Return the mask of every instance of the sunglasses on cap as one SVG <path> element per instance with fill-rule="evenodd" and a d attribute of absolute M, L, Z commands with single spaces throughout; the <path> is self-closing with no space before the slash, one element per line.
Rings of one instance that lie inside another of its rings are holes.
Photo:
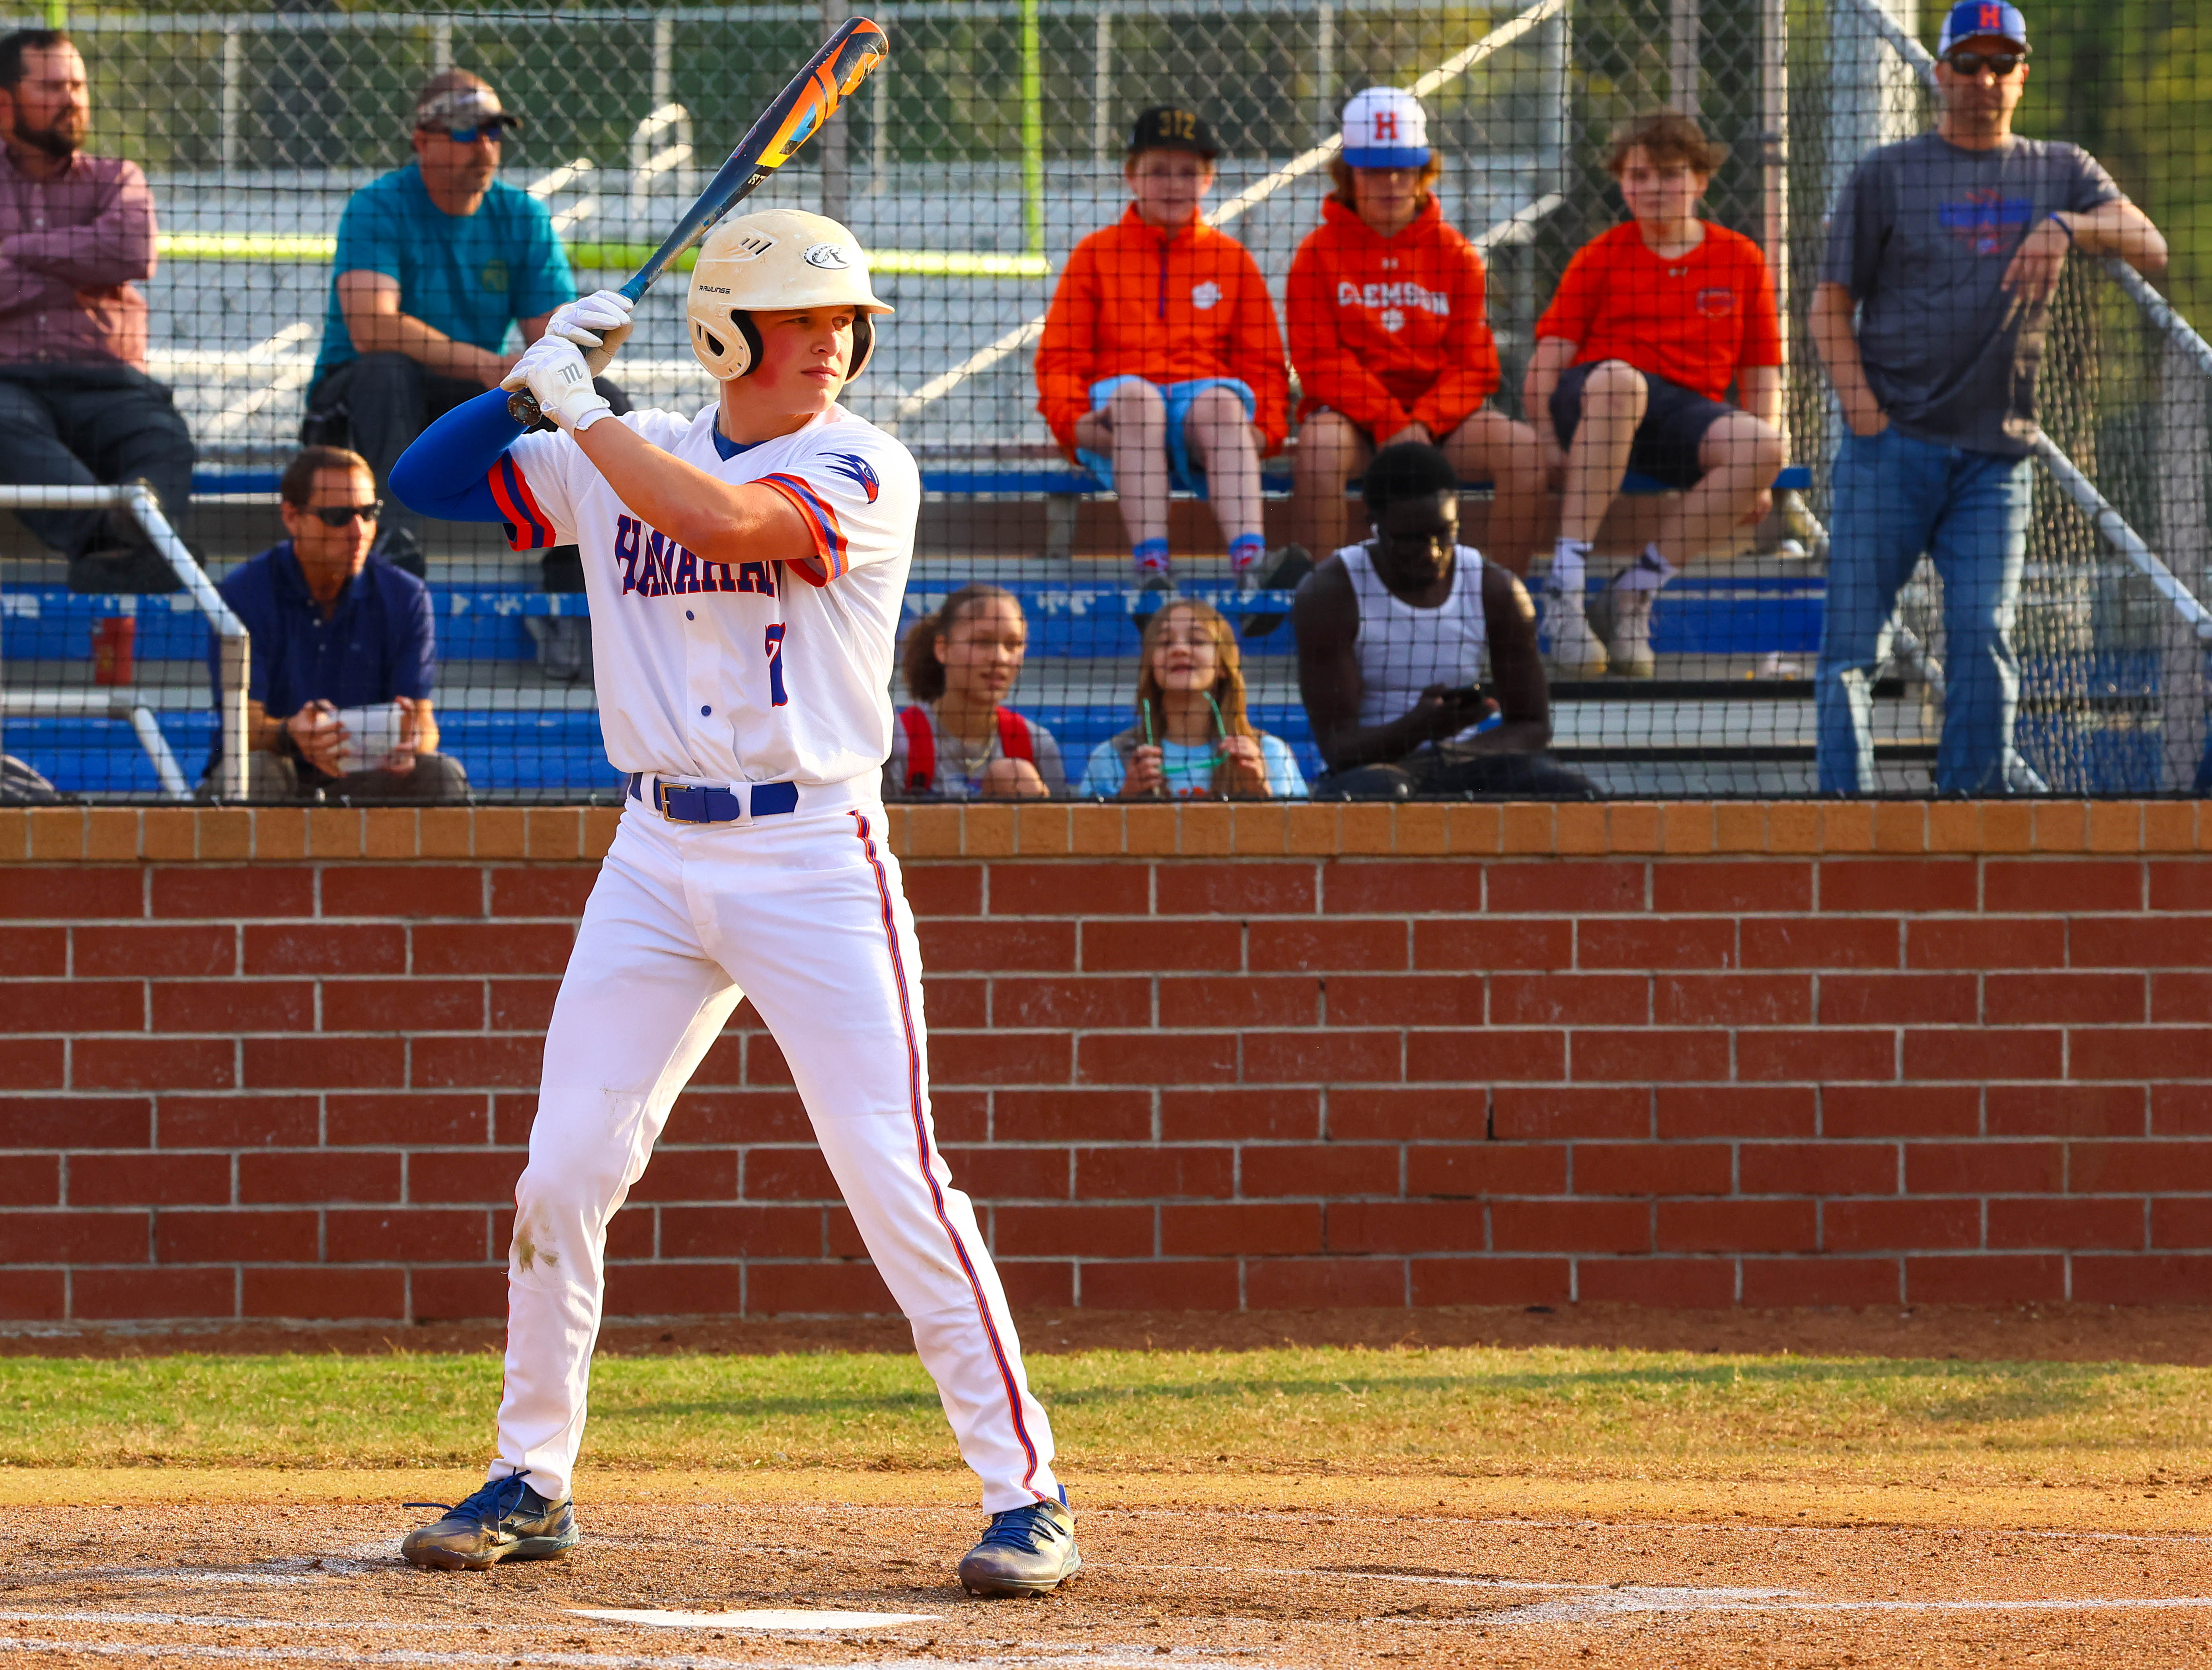
<path fill-rule="evenodd" d="M 2008 77 L 2027 59 L 2026 52 L 1982 52 L 1955 50 L 1944 59 L 1956 74 L 1969 76 L 1977 76 L 1985 68 L 2000 80 Z"/>
<path fill-rule="evenodd" d="M 362 505 L 343 505 L 306 507 L 308 513 L 317 518 L 326 526 L 334 530 L 345 528 L 357 518 L 364 522 L 374 523 L 378 520 L 384 507 L 384 501 L 379 500 Z"/>

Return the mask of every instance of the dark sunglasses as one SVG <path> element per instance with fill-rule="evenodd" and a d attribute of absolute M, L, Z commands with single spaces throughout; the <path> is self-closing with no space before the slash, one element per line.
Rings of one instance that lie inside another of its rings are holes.
<path fill-rule="evenodd" d="M 455 143 L 470 144 L 483 141 L 488 143 L 501 143 L 507 123 L 495 119 L 473 127 L 429 131 L 442 132 Z"/>
<path fill-rule="evenodd" d="M 1986 53 L 1960 51 L 1949 54 L 1946 61 L 1956 74 L 1967 76 L 1977 76 L 1985 68 L 2000 80 L 2008 77 L 2027 60 L 2027 54 L 2012 52 Z"/>
<path fill-rule="evenodd" d="M 319 519 L 325 525 L 334 530 L 345 528 L 356 518 L 371 524 L 379 520 L 385 503 L 380 500 L 363 505 L 346 505 L 308 507 L 308 513 Z"/>

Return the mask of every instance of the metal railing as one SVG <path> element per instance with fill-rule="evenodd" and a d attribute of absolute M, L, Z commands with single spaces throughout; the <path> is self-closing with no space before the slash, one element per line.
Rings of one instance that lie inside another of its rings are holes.
<path fill-rule="evenodd" d="M 156 495 L 142 483 L 115 486 L 0 486 L 0 510 L 125 510 L 131 515 L 219 638 L 218 687 L 215 696 L 222 754 L 213 786 L 217 799 L 243 800 L 246 793 L 247 692 L 251 655 L 248 633 L 165 517 Z M 189 800 L 194 794 L 151 710 L 121 687 L 110 690 L 0 690 L 0 717 L 110 719 L 130 723 L 153 765 L 166 797 Z"/>

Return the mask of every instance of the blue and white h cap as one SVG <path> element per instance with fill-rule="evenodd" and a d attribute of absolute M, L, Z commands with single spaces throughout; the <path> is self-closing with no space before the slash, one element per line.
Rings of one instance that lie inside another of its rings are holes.
<path fill-rule="evenodd" d="M 1345 106 L 1342 123 L 1343 160 L 1354 167 L 1395 168 L 1426 166 L 1431 158 L 1425 111 L 1413 94 L 1396 88 L 1375 87 L 1356 94 Z"/>
<path fill-rule="evenodd" d="M 2028 44 L 2027 26 L 2022 12 L 2006 0 L 1960 0 L 1947 15 L 1937 48 L 1937 56 L 1946 56 L 1960 42 L 1978 36 L 2001 39 L 2026 51 Z"/>

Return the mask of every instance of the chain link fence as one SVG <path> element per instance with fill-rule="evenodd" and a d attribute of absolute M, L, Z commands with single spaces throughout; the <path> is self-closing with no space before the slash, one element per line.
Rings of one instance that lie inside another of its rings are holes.
<path fill-rule="evenodd" d="M 1606 795 L 1811 793 L 1816 786 L 1814 706 L 1838 416 L 1807 330 L 1830 204 L 1860 155 L 1929 125 L 1929 18 L 1882 0 L 1548 0 L 1527 9 L 1401 0 L 936 0 L 871 9 L 891 38 L 890 60 L 754 204 L 822 210 L 852 225 L 896 313 L 848 404 L 912 447 L 929 484 L 906 610 L 914 621 L 973 580 L 1007 586 L 1028 617 L 1027 657 L 1011 703 L 1056 735 L 1073 790 L 1092 751 L 1133 722 L 1139 604 L 1117 505 L 1063 458 L 1037 410 L 1036 334 L 1071 249 L 1127 208 L 1122 147 L 1139 110 L 1176 103 L 1202 112 L 1222 145 L 1210 217 L 1253 252 L 1280 312 L 1291 261 L 1319 221 L 1339 110 L 1366 86 L 1416 88 L 1430 115 L 1443 216 L 1482 247 L 1504 382 L 1490 404 L 1517 420 L 1537 323 L 1575 250 L 1623 218 L 1604 151 L 1617 124 L 1661 106 L 1692 114 L 1726 150 L 1701 212 L 1768 252 L 1784 327 L 1791 484 L 1739 549 L 1685 565 L 1651 616 L 1656 676 L 1552 678 L 1553 752 Z M 416 92 L 441 69 L 478 73 L 527 124 L 505 144 L 500 177 L 544 203 L 583 289 L 626 276 L 846 8 L 823 4 L 385 10 L 319 3 L 273 10 L 76 8 L 66 20 L 91 71 L 91 151 L 143 167 L 161 218 L 148 370 L 172 391 L 198 451 L 194 498 L 172 518 L 216 577 L 280 538 L 274 476 L 293 452 L 325 331 L 337 221 L 352 193 L 406 161 Z M 2212 355 L 2154 294 L 2084 258 L 2069 264 L 2041 385 L 2049 442 L 2090 496 L 2041 471 L 2018 625 L 2021 752 L 2052 792 L 2120 795 L 2188 790 L 2204 748 L 2203 658 L 2192 602 L 2206 581 L 2205 395 Z M 73 592 L 64 558 L 18 526 L 0 529 L 0 744 L 67 796 L 155 798 L 192 792 L 216 728 L 205 616 L 191 594 Z M 489 529 L 434 522 L 420 531 L 438 639 L 441 743 L 479 798 L 569 800 L 618 792 L 600 745 L 580 592 Z M 1236 620 L 1252 720 L 1288 744 L 1309 782 L 1325 770 L 1302 699 L 1292 628 L 1256 631 L 1285 602 L 1239 592 L 1205 507 L 1179 499 L 1170 518 L 1181 586 Z M 1942 585 L 1924 562 L 1904 595 L 1872 696 L 1879 788 L 1928 794 L 1945 704 Z M 650 293 L 612 375 L 635 404 L 696 410 L 714 388 L 686 345 L 680 276 Z M 1632 560 L 1661 501 L 1632 495 L 1607 524 L 1593 568 Z M 1268 544 L 1285 537 L 1287 462 L 1267 460 Z M 2070 66 L 2039 59 L 2026 110 Z M 165 773 L 143 734 L 151 723 L 179 768 Z"/>

